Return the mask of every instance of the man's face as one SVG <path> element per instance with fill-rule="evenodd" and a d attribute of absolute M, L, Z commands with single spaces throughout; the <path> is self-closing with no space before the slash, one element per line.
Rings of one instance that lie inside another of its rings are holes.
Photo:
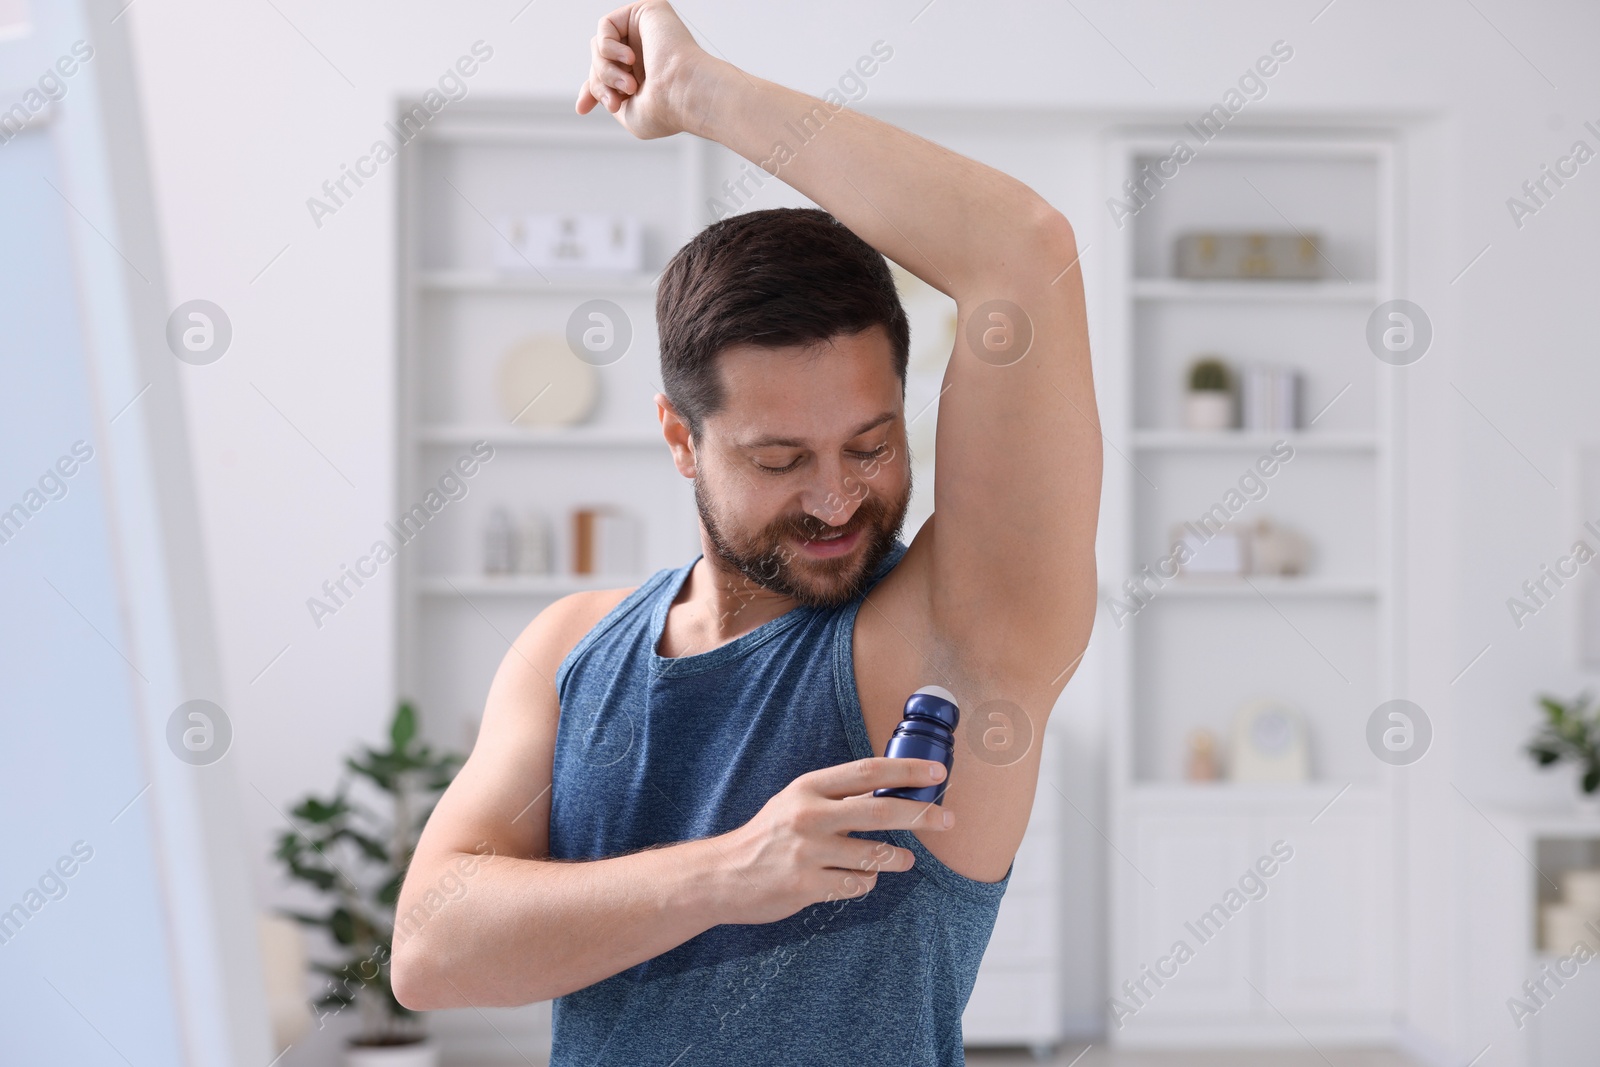
<path fill-rule="evenodd" d="M 702 421 L 702 437 L 695 449 L 695 498 L 710 549 L 727 565 L 761 587 L 813 606 L 836 607 L 856 595 L 899 537 L 910 500 L 911 480 L 899 379 L 893 371 L 891 345 L 885 331 L 877 327 L 809 348 L 758 349 L 748 345 L 727 349 L 717 359 L 726 402 L 722 410 Z"/>

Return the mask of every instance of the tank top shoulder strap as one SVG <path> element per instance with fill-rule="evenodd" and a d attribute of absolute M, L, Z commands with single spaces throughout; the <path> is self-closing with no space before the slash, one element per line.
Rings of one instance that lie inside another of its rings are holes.
<path fill-rule="evenodd" d="M 631 618 L 648 621 L 652 604 L 664 589 L 677 590 L 679 581 L 698 559 L 698 555 L 695 560 L 677 568 L 665 568 L 657 571 L 621 600 L 580 639 L 563 659 L 558 667 L 554 681 L 558 695 L 562 695 L 573 665 L 593 646 Z"/>

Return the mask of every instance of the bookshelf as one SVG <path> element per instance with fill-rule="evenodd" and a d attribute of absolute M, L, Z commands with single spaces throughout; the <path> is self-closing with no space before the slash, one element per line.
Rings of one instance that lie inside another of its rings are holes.
<path fill-rule="evenodd" d="M 689 137 L 641 143 L 611 123 L 576 124 L 568 106 L 474 101 L 442 111 L 403 155 L 398 225 L 397 513 L 422 499 L 459 457 L 486 446 L 494 453 L 400 555 L 395 631 L 398 691 L 416 700 L 431 738 L 466 752 L 473 745 L 487 687 L 511 640 L 549 603 L 574 591 L 637 585 L 656 568 L 679 565 L 699 549 L 692 491 L 674 470 L 650 401 L 658 387 L 653 309 L 656 277 L 672 253 L 705 223 L 701 178 L 706 144 Z M 534 334 L 561 334 L 577 306 L 596 298 L 613 301 L 632 325 L 632 341 L 620 360 L 592 367 L 593 403 L 587 417 L 569 424 L 524 425 L 511 422 L 498 395 L 500 363 L 510 347 Z M 645 228 L 644 269 L 633 274 L 509 273 L 496 267 L 504 217 L 553 210 L 636 214 Z M 463 1062 L 499 1062 L 510 1039 L 516 1046 L 549 1049 L 550 1004 L 495 1011 L 493 1023 L 470 1010 L 438 1013 L 431 1026 L 449 1055 Z M 625 504 L 643 525 L 638 566 L 626 574 L 572 574 L 571 511 L 578 506 Z M 484 569 L 486 521 L 500 504 L 519 519 L 535 509 L 546 518 L 550 573 L 487 574 Z"/>
<path fill-rule="evenodd" d="M 1268 1044 L 1297 1041 L 1285 1017 L 1313 1040 L 1350 1044 L 1393 1036 L 1396 773 L 1366 749 L 1364 723 L 1376 705 L 1403 691 L 1395 562 L 1399 377 L 1365 347 L 1365 322 L 1375 306 L 1397 294 L 1393 143 L 1384 135 L 1339 136 L 1283 128 L 1212 142 L 1118 229 L 1108 222 L 1102 406 L 1108 449 L 1101 562 L 1111 766 L 1108 780 L 1114 854 L 1107 869 L 1111 915 L 1106 994 L 1134 1010 L 1107 1019 L 1112 1042 L 1128 1046 Z M 1207 513 L 1280 441 L 1294 451 L 1232 515 L 1239 523 L 1268 518 L 1307 537 L 1311 559 L 1302 574 L 1169 578 L 1140 606 L 1129 600 L 1124 581 L 1171 551 L 1172 527 Z M 1294 430 L 1186 430 L 1182 401 L 1189 364 L 1211 352 L 1233 365 L 1272 364 L 1293 368 L 1304 381 L 1301 422 Z M 1235 712 L 1258 699 L 1292 706 L 1306 721 L 1311 771 L 1303 782 L 1188 781 L 1186 747 L 1193 730 L 1209 730 L 1225 765 Z M 1185 231 L 1292 230 L 1321 234 L 1321 280 L 1200 280 L 1174 277 L 1173 243 Z M 1280 840 L 1295 849 L 1261 900 L 1242 909 L 1226 929 L 1202 947 L 1186 929 Z M 1171 137 L 1133 131 L 1108 141 L 1106 187 L 1113 188 L 1171 150 Z M 1197 953 L 1167 985 L 1126 992 L 1180 938 Z"/>

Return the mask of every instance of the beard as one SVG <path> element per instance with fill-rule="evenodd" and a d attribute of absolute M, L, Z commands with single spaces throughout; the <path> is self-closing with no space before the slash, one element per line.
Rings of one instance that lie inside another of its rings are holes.
<path fill-rule="evenodd" d="M 695 502 L 708 539 L 717 557 L 759 587 L 789 597 L 807 607 L 834 608 L 844 605 L 862 592 L 875 569 L 891 551 L 903 527 L 911 495 L 909 471 L 904 494 L 893 502 L 869 491 L 844 526 L 835 528 L 816 517 L 804 514 L 780 519 L 752 535 L 716 517 L 712 501 L 697 471 L 694 481 Z M 791 537 L 812 538 L 824 533 L 838 532 L 847 536 L 859 530 L 862 534 L 860 543 L 842 556 L 816 558 L 789 544 Z"/>

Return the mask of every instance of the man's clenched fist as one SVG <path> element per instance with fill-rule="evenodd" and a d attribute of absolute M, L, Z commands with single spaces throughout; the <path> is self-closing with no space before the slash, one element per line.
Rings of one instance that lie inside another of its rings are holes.
<path fill-rule="evenodd" d="M 666 0 L 642 0 L 622 7 L 603 17 L 591 42 L 591 67 L 575 103 L 578 114 L 588 114 L 597 104 L 603 104 L 623 126 L 640 139 L 664 137 L 689 129 L 688 100 L 706 77 L 713 58 L 702 50 Z"/>

